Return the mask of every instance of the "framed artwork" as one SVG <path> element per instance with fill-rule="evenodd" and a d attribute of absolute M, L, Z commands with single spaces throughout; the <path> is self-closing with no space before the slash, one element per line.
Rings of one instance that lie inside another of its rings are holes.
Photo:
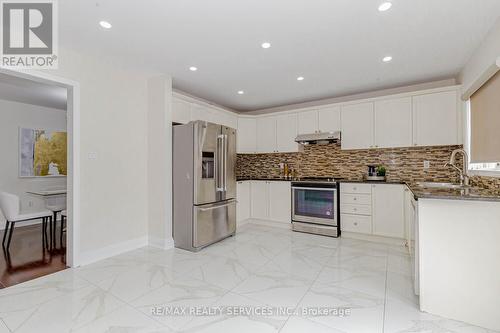
<path fill-rule="evenodd" d="M 46 177 L 67 176 L 67 134 L 66 132 L 37 129 L 19 128 L 19 177 Z"/>

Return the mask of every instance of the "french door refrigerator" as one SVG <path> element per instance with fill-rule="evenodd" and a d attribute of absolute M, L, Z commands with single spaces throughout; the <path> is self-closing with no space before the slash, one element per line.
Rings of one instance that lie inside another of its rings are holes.
<path fill-rule="evenodd" d="M 197 251 L 207 246 L 234 234 L 236 230 L 236 176 L 235 172 L 236 154 L 236 130 L 225 126 L 202 121 L 194 121 L 184 125 L 173 126 L 173 235 L 175 247 L 191 251 Z"/>

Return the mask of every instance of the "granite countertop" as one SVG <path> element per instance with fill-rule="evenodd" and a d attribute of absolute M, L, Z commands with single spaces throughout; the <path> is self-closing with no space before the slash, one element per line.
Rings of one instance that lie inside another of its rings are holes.
<path fill-rule="evenodd" d="M 293 179 L 277 178 L 272 178 L 254 177 L 240 177 L 242 178 L 237 178 L 238 183 L 240 181 L 286 181 L 290 182 L 294 180 Z"/>
<path fill-rule="evenodd" d="M 477 187 L 473 187 L 462 189 L 453 189 L 431 188 L 427 188 L 416 185 L 410 185 L 409 188 L 413 193 L 416 199 L 422 198 L 423 199 L 441 199 L 462 200 L 485 201 L 493 201 L 500 202 L 500 190 L 493 190 L 485 189 Z"/>
<path fill-rule="evenodd" d="M 376 181 L 354 180 L 342 180 L 339 182 L 352 183 L 386 184 L 392 184 L 407 185 L 412 192 L 416 200 L 421 199 L 467 200 L 480 201 L 493 201 L 500 202 L 500 190 L 494 190 L 477 187 L 472 187 L 461 189 L 432 188 L 419 186 L 418 184 L 413 184 L 403 181 Z"/>
<path fill-rule="evenodd" d="M 456 200 L 490 201 L 500 202 L 500 190 L 494 190 L 477 187 L 473 187 L 462 189 L 430 188 L 419 186 L 418 184 L 414 184 L 399 180 L 379 181 L 371 181 L 355 179 L 354 180 L 344 179 L 339 179 L 338 183 L 356 183 L 379 184 L 407 185 L 412 192 L 416 200 L 421 199 L 433 199 Z M 248 178 L 237 178 L 237 181 L 248 181 L 252 180 L 259 181 L 285 181 L 290 182 L 294 179 L 250 177 Z"/>

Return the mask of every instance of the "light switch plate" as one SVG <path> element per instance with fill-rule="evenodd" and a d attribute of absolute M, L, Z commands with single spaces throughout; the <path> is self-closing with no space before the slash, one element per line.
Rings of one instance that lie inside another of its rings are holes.
<path fill-rule="evenodd" d="M 429 169 L 430 167 L 430 161 L 424 161 L 424 169 Z"/>

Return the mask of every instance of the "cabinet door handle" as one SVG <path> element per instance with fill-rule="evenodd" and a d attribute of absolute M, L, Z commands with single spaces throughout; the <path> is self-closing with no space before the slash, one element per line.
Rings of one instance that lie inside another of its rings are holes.
<path fill-rule="evenodd" d="M 355 201 L 357 201 L 357 198 L 355 197 L 352 199 Z"/>
<path fill-rule="evenodd" d="M 354 208 L 353 211 L 357 211 L 357 208 Z"/>
<path fill-rule="evenodd" d="M 358 224 L 358 222 L 354 222 L 354 225 L 357 226 Z"/>

